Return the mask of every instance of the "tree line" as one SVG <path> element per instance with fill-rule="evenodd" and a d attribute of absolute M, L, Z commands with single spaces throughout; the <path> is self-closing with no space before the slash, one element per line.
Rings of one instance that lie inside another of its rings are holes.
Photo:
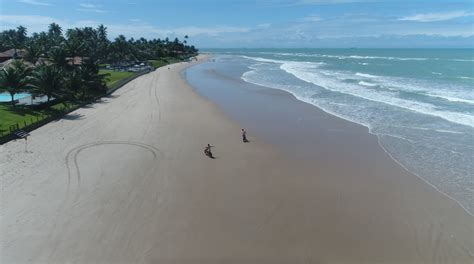
<path fill-rule="evenodd" d="M 100 25 L 96 28 L 88 27 L 69 29 L 65 31 L 56 23 L 51 23 L 46 32 L 33 33 L 28 37 L 26 28 L 22 26 L 0 32 L 0 51 L 14 50 L 13 61 L 0 71 L 0 91 L 8 92 L 11 96 L 13 107 L 15 104 L 14 95 L 23 92 L 29 92 L 34 95 L 47 96 L 49 102 L 52 97 L 64 101 L 75 100 L 84 100 L 106 92 L 106 75 L 99 73 L 99 65 L 108 63 L 113 64 L 128 64 L 140 61 L 155 60 L 167 57 L 183 58 L 195 55 L 198 51 L 193 45 L 187 45 L 188 36 L 184 36 L 183 42 L 176 38 L 172 41 L 168 39 L 128 39 L 121 34 L 112 41 L 108 39 L 107 29 L 104 25 Z"/>

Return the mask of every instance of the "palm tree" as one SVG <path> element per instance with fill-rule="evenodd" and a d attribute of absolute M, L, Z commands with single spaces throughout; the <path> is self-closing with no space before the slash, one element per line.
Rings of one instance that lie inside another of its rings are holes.
<path fill-rule="evenodd" d="M 128 62 L 131 58 L 132 57 L 131 50 L 131 46 L 129 42 L 130 41 L 127 41 L 125 36 L 121 35 L 119 35 L 112 43 L 110 47 L 110 57 L 111 61 L 115 63 L 119 63 Z"/>
<path fill-rule="evenodd" d="M 48 28 L 48 38 L 50 43 L 49 44 L 50 47 L 53 47 L 61 44 L 64 40 L 62 33 L 62 29 L 59 25 L 55 23 L 51 23 Z"/>
<path fill-rule="evenodd" d="M 28 90 L 28 79 L 31 72 L 31 69 L 27 67 L 19 60 L 15 60 L 9 67 L 3 68 L 0 72 L 0 89 L 9 93 L 11 97 L 11 101 L 13 108 L 15 105 L 14 95 Z"/>
<path fill-rule="evenodd" d="M 29 62 L 30 62 L 34 65 L 36 65 L 42 54 L 42 51 L 40 45 L 39 45 L 34 41 L 28 41 L 27 45 L 25 47 L 26 52 L 24 56 L 24 59 Z"/>
<path fill-rule="evenodd" d="M 85 87 L 84 86 L 85 81 L 82 77 L 82 70 L 80 65 L 79 67 L 75 68 L 71 71 L 67 73 L 65 77 L 65 81 L 64 85 L 67 93 L 72 99 L 77 98 L 78 95 L 80 91 L 84 91 Z"/>
<path fill-rule="evenodd" d="M 15 54 L 17 57 L 16 50 L 18 48 L 23 48 L 28 38 L 27 35 L 27 30 L 26 28 L 22 26 L 18 26 L 16 32 L 16 38 L 15 42 L 17 43 L 17 47 L 15 47 Z"/>
<path fill-rule="evenodd" d="M 98 55 L 100 63 L 104 63 L 108 56 L 108 51 L 110 43 L 110 42 L 107 37 L 107 28 L 103 25 L 102 24 L 97 27 L 96 31 L 97 37 L 97 42 L 96 44 L 98 52 Z"/>
<path fill-rule="evenodd" d="M 110 74 L 99 74 L 99 67 L 98 63 L 93 61 L 89 59 L 84 61 L 80 68 L 81 70 L 81 76 L 84 87 L 83 92 L 83 98 L 88 90 L 91 95 L 98 94 L 105 94 L 107 88 L 105 78 Z"/>
<path fill-rule="evenodd" d="M 64 86 L 63 70 L 59 68 L 54 65 L 43 65 L 35 69 L 32 77 L 31 84 L 33 94 L 38 95 L 43 95 L 47 96 L 48 103 L 52 97 L 61 98 L 65 95 Z"/>
<path fill-rule="evenodd" d="M 67 48 L 63 45 L 59 46 L 57 46 L 52 48 L 49 52 L 49 56 L 50 62 L 58 68 L 63 69 L 61 70 L 66 70 L 70 68 L 67 60 L 68 54 Z"/>

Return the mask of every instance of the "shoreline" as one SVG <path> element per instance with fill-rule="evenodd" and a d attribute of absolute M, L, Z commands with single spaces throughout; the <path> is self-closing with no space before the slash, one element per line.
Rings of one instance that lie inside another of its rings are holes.
<path fill-rule="evenodd" d="M 252 86 L 257 86 L 261 87 L 265 89 L 274 90 L 281 92 L 286 96 L 288 96 L 300 103 L 306 104 L 319 110 L 333 117 L 352 124 L 362 127 L 367 130 L 367 133 L 375 137 L 378 145 L 390 158 L 394 162 L 408 173 L 412 174 L 412 175 L 421 180 L 426 184 L 433 188 L 437 192 L 456 203 L 464 212 L 470 216 L 474 216 L 462 203 L 454 197 L 443 191 L 429 180 L 420 175 L 416 172 L 408 168 L 401 162 L 392 155 L 383 145 L 380 140 L 379 134 L 373 132 L 371 126 L 349 119 L 344 117 L 338 114 L 318 106 L 309 102 L 298 96 L 292 92 L 284 89 L 278 88 L 268 87 L 261 85 L 254 84 L 246 81 L 241 77 L 240 80 L 241 81 Z M 210 54 L 212 60 L 213 54 Z"/>
<path fill-rule="evenodd" d="M 316 114 L 321 128 L 350 129 L 335 135 L 317 129 L 323 155 L 309 163 L 288 158 L 280 148 L 249 129 L 250 144 L 243 144 L 240 137 L 241 124 L 230 117 L 213 102 L 188 85 L 180 73 L 193 63 L 179 63 L 137 78 L 118 90 L 110 97 L 32 132 L 27 154 L 23 150 L 23 142 L 17 141 L 0 146 L 0 177 L 3 182 L 1 240 L 2 262 L 112 262 L 153 263 L 194 261 L 199 262 L 295 262 L 311 260 L 324 263 L 386 262 L 405 263 L 462 263 L 471 261 L 474 246 L 469 239 L 473 231 L 466 216 L 450 213 L 459 211 L 423 184 L 390 177 L 370 178 L 365 173 L 393 172 L 383 160 L 376 156 L 372 162 L 355 150 L 361 146 L 373 146 L 367 139 L 373 135 L 361 136 L 362 128 Z M 201 154 L 205 143 L 213 145 L 216 159 L 212 160 Z M 287 98 L 275 95 L 275 103 L 294 104 Z M 296 127 L 290 136 L 304 135 L 306 130 Z M 270 129 L 282 120 L 265 123 Z M 318 110 L 312 110 L 303 118 L 311 118 Z M 314 106 L 301 106 L 302 111 L 307 111 Z"/>
<path fill-rule="evenodd" d="M 354 121 L 332 112 L 318 106 L 305 101 L 299 98 L 294 94 L 288 91 L 281 89 L 274 88 L 261 86 L 270 89 L 276 89 L 286 93 L 290 96 L 302 103 L 304 103 L 317 108 L 322 111 L 334 117 L 363 127 L 367 129 L 367 133 L 376 137 L 379 146 L 392 160 L 409 173 L 412 174 L 427 184 L 435 190 L 449 199 L 455 202 L 469 215 L 474 217 L 474 213 L 471 213 L 468 209 L 464 207 L 462 203 L 455 198 L 446 193 L 441 190 L 435 185 L 430 182 L 415 172 L 409 169 L 399 161 L 381 144 L 379 134 L 371 132 L 371 127 L 365 124 Z"/>
<path fill-rule="evenodd" d="M 409 173 L 418 178 L 427 184 L 431 187 L 436 191 L 445 196 L 449 199 L 455 202 L 469 215 L 474 217 L 474 214 L 472 213 L 466 208 L 457 200 L 453 197 L 442 191 L 436 186 L 415 172 L 410 170 L 395 158 L 393 156 L 381 143 L 378 134 L 372 132 L 369 126 L 343 117 L 318 106 L 305 101 L 299 98 L 294 94 L 288 91 L 281 89 L 274 88 L 262 86 L 267 89 L 275 89 L 285 93 L 295 99 L 302 103 L 307 104 L 320 110 L 334 117 L 342 120 L 356 125 L 361 126 L 367 129 L 367 133 L 376 137 L 379 146 L 392 160 Z"/>

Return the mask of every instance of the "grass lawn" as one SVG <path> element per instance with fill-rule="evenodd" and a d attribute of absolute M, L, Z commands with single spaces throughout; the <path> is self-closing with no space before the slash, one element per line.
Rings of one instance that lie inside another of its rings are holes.
<path fill-rule="evenodd" d="M 30 125 L 33 122 L 35 122 L 39 119 L 48 117 L 52 115 L 57 111 L 60 111 L 65 108 L 64 103 L 59 103 L 52 106 L 51 105 L 51 109 L 35 110 L 28 107 L 23 106 L 19 106 L 13 107 L 8 104 L 0 104 L 0 135 L 9 133 L 9 127 L 18 123 L 20 128 L 24 127 L 26 121 L 26 125 Z"/>
<path fill-rule="evenodd" d="M 162 58 L 164 59 L 156 60 L 150 60 L 148 61 L 154 68 L 158 68 L 168 64 L 173 64 L 171 63 L 179 62 L 180 60 L 176 58 Z"/>
<path fill-rule="evenodd" d="M 113 84 L 119 80 L 133 75 L 137 73 L 131 72 L 126 72 L 110 70 L 101 70 L 100 69 L 99 74 L 110 74 L 110 75 L 106 77 L 107 81 L 107 86 L 109 87 Z"/>

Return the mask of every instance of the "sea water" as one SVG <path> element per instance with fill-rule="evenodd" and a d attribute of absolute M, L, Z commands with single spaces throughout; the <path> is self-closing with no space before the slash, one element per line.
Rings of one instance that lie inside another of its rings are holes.
<path fill-rule="evenodd" d="M 474 176 L 473 172 L 474 152 L 474 50 L 470 49 L 279 49 L 232 49 L 230 50 L 208 50 L 216 55 L 214 62 L 246 69 L 240 77 L 245 82 L 286 91 L 294 95 L 297 99 L 313 105 L 331 114 L 368 127 L 370 132 L 378 137 L 380 145 L 398 163 L 443 193 L 455 200 L 470 214 L 474 214 Z"/>

